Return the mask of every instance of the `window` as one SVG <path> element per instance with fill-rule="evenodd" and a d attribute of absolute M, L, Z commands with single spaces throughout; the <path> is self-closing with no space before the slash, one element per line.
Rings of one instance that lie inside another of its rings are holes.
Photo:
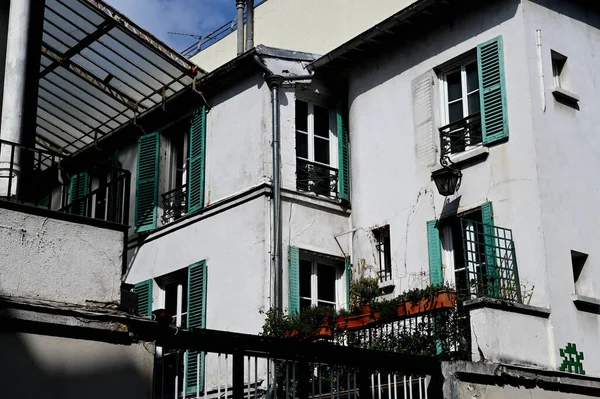
<path fill-rule="evenodd" d="M 438 222 L 432 221 L 427 224 L 431 283 L 437 285 L 444 283 L 454 286 L 459 294 L 468 297 L 488 297 L 518 302 L 522 302 L 516 261 L 515 248 L 511 230 L 494 225 L 492 206 L 488 201 L 478 209 L 457 215 L 443 218 Z"/>
<path fill-rule="evenodd" d="M 183 382 L 185 351 L 181 350 L 156 347 L 156 358 L 157 370 L 160 374 L 161 378 L 156 378 L 156 393 L 157 397 L 178 397 L 182 395 L 183 391 Z M 185 328 L 187 324 L 187 276 L 188 278 L 187 268 L 156 280 L 159 290 L 159 303 L 157 308 L 163 308 L 173 315 L 173 323 L 179 327 Z"/>
<path fill-rule="evenodd" d="M 566 65 L 567 57 L 555 51 L 551 51 L 552 67 L 554 82 L 556 88 L 563 88 L 565 89 L 569 87 L 569 83 L 567 80 Z"/>
<path fill-rule="evenodd" d="M 376 248 L 378 256 L 379 269 L 378 274 L 380 282 L 391 280 L 392 276 L 391 248 L 390 241 L 390 230 L 389 225 L 372 230 L 376 243 Z"/>
<path fill-rule="evenodd" d="M 297 189 L 301 191 L 308 191 L 329 197 L 338 197 L 338 169 L 334 166 L 338 165 L 338 140 L 337 133 L 334 128 L 335 124 L 334 115 L 329 108 L 306 101 L 296 99 L 295 106 L 296 136 Z"/>
<path fill-rule="evenodd" d="M 585 266 L 586 266 L 588 258 L 588 254 L 582 252 L 571 250 L 571 260 L 573 273 L 573 277 L 575 288 L 575 293 L 581 295 L 592 297 L 594 297 L 589 272 Z"/>
<path fill-rule="evenodd" d="M 168 151 L 169 156 L 167 168 L 167 190 L 162 195 L 163 214 L 161 218 L 163 225 L 178 219 L 187 214 L 187 192 L 186 187 L 188 158 L 189 132 L 189 121 L 184 120 L 174 126 L 166 132 L 166 136 L 169 150 Z"/>
<path fill-rule="evenodd" d="M 302 251 L 300 255 L 299 266 L 299 280 L 300 310 L 312 306 L 329 306 L 336 309 L 338 305 L 338 283 L 341 278 L 344 265 L 342 261 L 338 261 L 322 256 L 315 254 L 309 254 Z"/>
<path fill-rule="evenodd" d="M 445 125 L 442 129 L 442 147 L 450 154 L 462 152 L 482 143 L 480 112 L 480 90 L 477 61 L 472 56 L 461 62 L 442 73 L 443 105 L 443 124 Z"/>

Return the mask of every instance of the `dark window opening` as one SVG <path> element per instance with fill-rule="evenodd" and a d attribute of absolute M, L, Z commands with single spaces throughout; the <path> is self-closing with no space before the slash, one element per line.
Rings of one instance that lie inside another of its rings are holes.
<path fill-rule="evenodd" d="M 376 242 L 376 248 L 378 256 L 379 269 L 378 274 L 380 282 L 391 280 L 392 276 L 391 242 L 390 241 L 390 230 L 389 225 L 373 230 L 373 232 Z"/>

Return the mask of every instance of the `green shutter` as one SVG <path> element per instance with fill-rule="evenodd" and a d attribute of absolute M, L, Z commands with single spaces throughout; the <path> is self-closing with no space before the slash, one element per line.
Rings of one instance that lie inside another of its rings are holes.
<path fill-rule="evenodd" d="M 507 105 L 505 83 L 503 55 L 503 44 L 502 37 L 500 36 L 481 44 L 477 48 L 477 54 L 478 70 L 480 89 L 481 114 L 483 143 L 489 144 L 508 137 Z"/>
<path fill-rule="evenodd" d="M 37 203 L 37 206 L 46 208 L 50 208 L 50 194 L 47 194 L 39 199 Z"/>
<path fill-rule="evenodd" d="M 139 283 L 134 286 L 133 291 L 136 295 L 137 301 L 137 311 L 138 315 L 152 317 L 152 292 L 153 282 L 151 279 Z"/>
<path fill-rule="evenodd" d="M 187 188 L 188 194 L 188 214 L 201 209 L 204 203 L 204 186 L 205 164 L 206 121 L 206 107 L 202 106 L 194 112 L 191 119 L 190 136 L 190 146 L 188 176 L 188 184 Z"/>
<path fill-rule="evenodd" d="M 86 215 L 86 211 L 85 207 L 87 200 L 80 200 L 88 194 L 89 186 L 89 175 L 87 171 L 84 171 L 80 173 L 73 176 L 70 181 L 69 190 L 69 199 L 68 201 L 70 205 L 68 209 L 68 213 L 78 214 L 82 216 Z"/>
<path fill-rule="evenodd" d="M 431 285 L 443 285 L 444 279 L 442 265 L 441 242 L 437 225 L 437 220 L 427 221 L 427 237 L 429 260 L 429 269 Z"/>
<path fill-rule="evenodd" d="M 158 193 L 159 153 L 159 133 L 155 132 L 140 137 L 138 141 L 138 154 L 136 184 L 135 228 L 136 233 L 151 230 L 156 228 L 156 224 Z"/>
<path fill-rule="evenodd" d="M 188 293 L 187 328 L 205 328 L 206 324 L 207 273 L 207 268 L 205 260 L 188 266 Z M 205 353 L 192 350 L 186 351 L 186 372 L 185 379 L 186 393 L 194 393 L 204 390 L 204 361 Z M 198 364 L 198 354 L 200 354 L 200 364 Z"/>
<path fill-rule="evenodd" d="M 487 294 L 488 297 L 495 298 L 499 297 L 498 282 L 499 275 L 496 263 L 494 229 L 493 210 L 491 202 L 487 202 L 481 205 L 481 210 L 483 226 L 485 253 L 486 262 Z"/>
<path fill-rule="evenodd" d="M 346 201 L 350 201 L 350 181 L 349 158 L 349 134 L 347 116 L 347 108 L 341 100 L 338 104 L 336 112 L 338 145 L 338 192 L 339 198 Z"/>
<path fill-rule="evenodd" d="M 300 308 L 299 285 L 299 249 L 296 247 L 290 246 L 288 251 L 289 267 L 289 309 L 288 313 L 290 314 L 299 313 Z"/>
<path fill-rule="evenodd" d="M 352 269 L 351 258 L 346 256 L 345 261 L 345 265 L 346 287 L 346 310 L 350 311 L 350 289 L 352 273 Z"/>
<path fill-rule="evenodd" d="M 107 211 L 107 220 L 113 222 L 122 222 L 120 218 L 122 206 L 122 201 L 123 181 L 116 183 L 119 176 L 118 169 L 122 168 L 118 158 L 118 149 L 113 155 L 111 162 L 111 166 L 109 180 L 108 196 Z"/>

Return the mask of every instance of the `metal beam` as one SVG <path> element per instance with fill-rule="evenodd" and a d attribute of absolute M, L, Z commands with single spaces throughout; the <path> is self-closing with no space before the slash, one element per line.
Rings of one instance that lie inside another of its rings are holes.
<path fill-rule="evenodd" d="M 68 60 L 72 57 L 77 54 L 82 50 L 90 45 L 95 41 L 112 29 L 114 25 L 111 21 L 105 21 L 93 32 L 80 41 L 63 54 L 63 61 Z M 40 79 L 42 78 L 52 71 L 61 64 L 57 61 L 54 61 L 53 63 L 43 70 L 40 74 Z"/>
<path fill-rule="evenodd" d="M 145 107 L 138 103 L 130 97 L 118 89 L 110 85 L 103 82 L 103 80 L 73 61 L 65 57 L 58 51 L 47 44 L 43 42 L 42 47 L 42 54 L 58 63 L 66 69 L 83 79 L 109 96 L 135 111 L 139 107 L 145 109 Z"/>
<path fill-rule="evenodd" d="M 197 71 L 201 70 L 196 65 L 180 55 L 174 50 L 159 40 L 154 36 L 140 27 L 108 5 L 99 0 L 80 0 L 81 3 L 86 5 L 91 9 L 100 14 L 108 17 L 113 21 L 124 31 L 135 38 L 140 39 L 148 46 L 157 51 L 165 58 L 171 62 L 176 64 L 184 68 L 188 75 L 194 77 Z"/>

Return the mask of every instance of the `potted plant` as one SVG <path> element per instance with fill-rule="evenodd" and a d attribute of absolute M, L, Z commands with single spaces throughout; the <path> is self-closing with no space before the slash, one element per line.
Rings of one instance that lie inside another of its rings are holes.
<path fill-rule="evenodd" d="M 414 289 L 404 294 L 406 311 L 407 316 L 424 313 L 437 309 L 446 308 L 451 308 L 455 307 L 456 299 L 456 295 L 455 291 L 451 290 L 447 287 L 443 286 L 431 286 L 424 289 Z"/>
<path fill-rule="evenodd" d="M 379 283 L 377 278 L 362 276 L 351 281 L 350 287 L 351 307 L 354 309 L 360 308 L 361 315 L 371 314 L 371 304 L 374 298 L 375 298 L 380 294 Z"/>

